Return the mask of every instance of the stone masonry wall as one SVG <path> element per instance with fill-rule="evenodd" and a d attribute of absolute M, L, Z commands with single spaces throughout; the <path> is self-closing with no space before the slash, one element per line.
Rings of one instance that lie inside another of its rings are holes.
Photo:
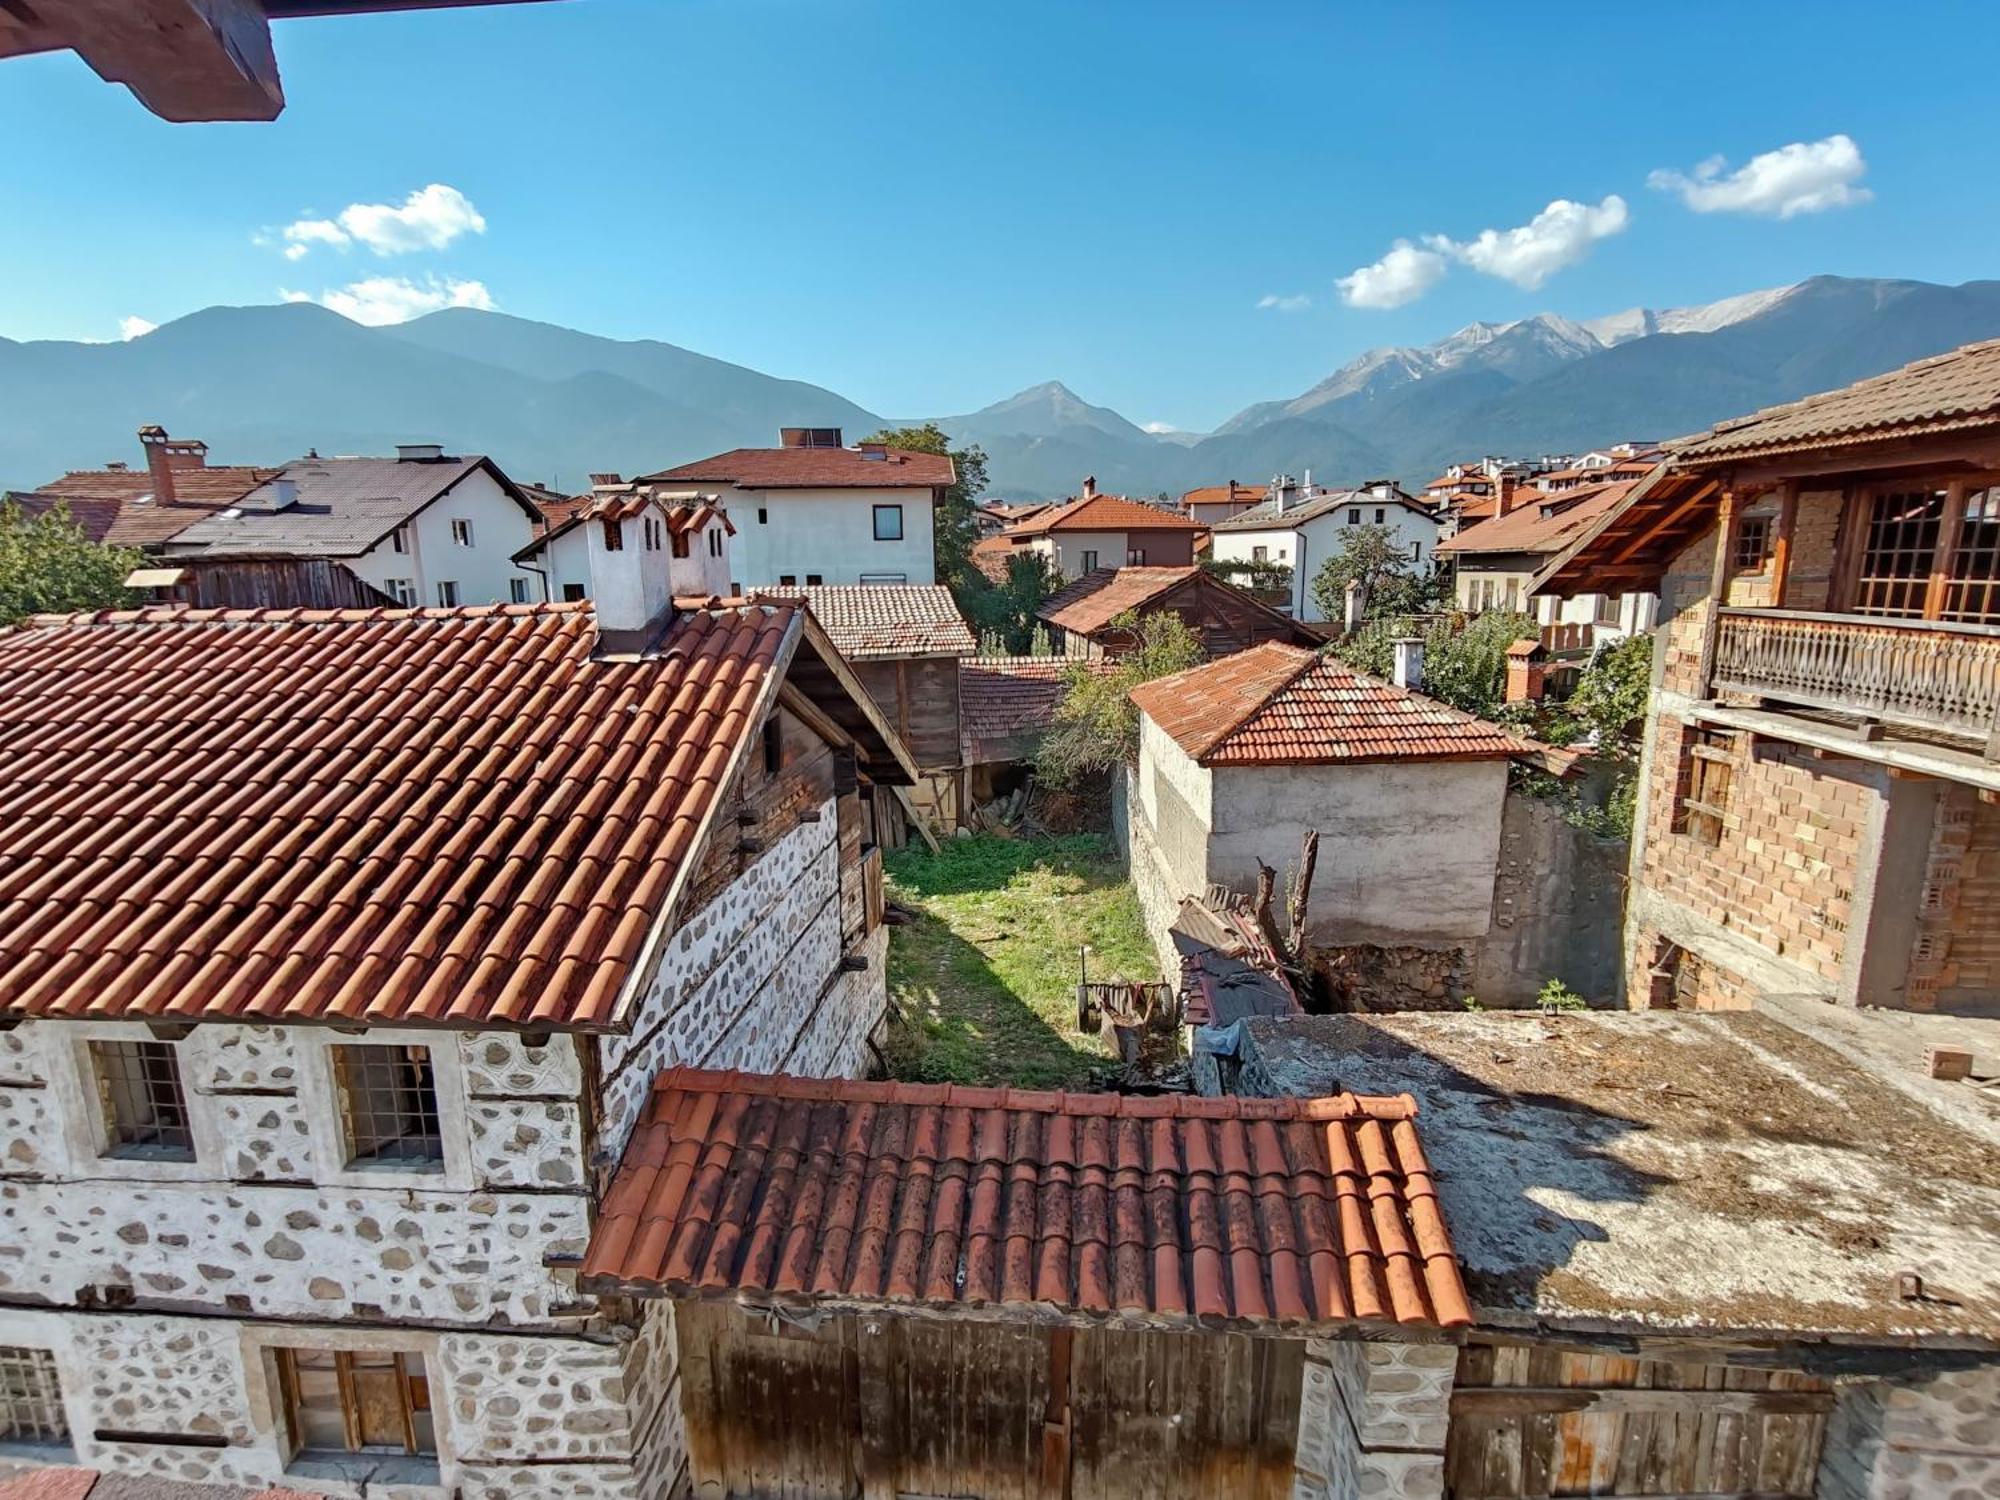
<path fill-rule="evenodd" d="M 1307 1340 L 1294 1491 L 1295 1500 L 1436 1500 L 1443 1494 L 1444 1456 L 1458 1349 L 1450 1344 L 1383 1343 L 1354 1340 Z"/>
<path fill-rule="evenodd" d="M 1842 1385 L 1828 1423 L 1816 1491 L 1821 1500 L 1993 1500 L 2000 1495 L 2000 1369 L 1991 1367 L 1940 1375 L 1922 1383 L 1870 1382 Z"/>

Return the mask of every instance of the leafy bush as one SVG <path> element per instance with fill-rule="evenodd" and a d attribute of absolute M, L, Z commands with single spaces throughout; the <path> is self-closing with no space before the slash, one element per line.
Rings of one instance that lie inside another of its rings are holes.
<path fill-rule="evenodd" d="M 1552 977 L 1545 982 L 1538 994 L 1538 1006 L 1545 1012 L 1578 1012 L 1588 1010 L 1589 1006 L 1585 998 L 1571 989 L 1559 978 Z"/>
<path fill-rule="evenodd" d="M 12 503 L 0 505 L 0 627 L 35 613 L 84 611 L 124 606 L 132 600 L 122 581 L 144 561 L 139 551 L 94 543 L 62 504 L 31 519 Z"/>
<path fill-rule="evenodd" d="M 1136 646 L 1108 672 L 1094 672 L 1080 662 L 1070 668 L 1067 691 L 1036 761 L 1039 779 L 1057 787 L 1072 786 L 1089 774 L 1132 761 L 1138 750 L 1138 711 L 1129 699 L 1130 692 L 1140 684 L 1199 665 L 1203 655 L 1199 639 L 1176 614 L 1158 613 L 1141 617 L 1129 610 L 1112 621 L 1112 629 L 1136 634 Z"/>

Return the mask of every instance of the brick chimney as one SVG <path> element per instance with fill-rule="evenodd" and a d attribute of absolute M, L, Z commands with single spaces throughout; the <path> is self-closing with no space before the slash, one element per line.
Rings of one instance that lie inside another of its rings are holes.
<path fill-rule="evenodd" d="M 1543 700 L 1545 692 L 1546 667 L 1545 662 L 1546 653 L 1538 639 L 1523 639 L 1513 643 L 1507 650 L 1504 702 L 1515 703 Z"/>
<path fill-rule="evenodd" d="M 1495 513 L 1496 518 L 1510 513 L 1521 501 L 1518 482 L 1513 476 L 1503 473 L 1494 476 L 1496 502 Z"/>
<path fill-rule="evenodd" d="M 1079 499 L 1086 500 L 1096 497 L 1097 492 L 1095 475 L 1088 475 L 1083 482 Z"/>
<path fill-rule="evenodd" d="M 176 498 L 174 475 L 177 470 L 206 468 L 206 444 L 199 440 L 172 440 L 162 425 L 150 424 L 138 430 L 152 485 L 152 495 L 156 504 L 173 504 Z"/>

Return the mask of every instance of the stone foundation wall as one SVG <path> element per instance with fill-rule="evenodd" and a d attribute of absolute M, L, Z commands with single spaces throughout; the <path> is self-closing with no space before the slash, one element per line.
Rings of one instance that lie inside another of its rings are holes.
<path fill-rule="evenodd" d="M 1437 1500 L 1443 1493 L 1444 1455 L 1458 1351 L 1454 1345 L 1381 1343 L 1352 1340 L 1307 1340 L 1294 1492 L 1295 1500 L 1350 1500 L 1355 1497 L 1382 1497 L 1386 1500 Z"/>
<path fill-rule="evenodd" d="M 164 1479 L 257 1486 L 282 1482 L 286 1469 L 269 1360 L 273 1348 L 366 1348 L 419 1353 L 424 1358 L 439 1441 L 436 1483 L 368 1484 L 368 1497 L 554 1500 L 636 1500 L 642 1495 L 630 1433 L 630 1367 L 626 1348 L 610 1340 L 255 1322 L 215 1318 L 0 1310 L 0 1342 L 54 1350 L 72 1436 L 72 1450 L 35 1457 L 20 1449 L 7 1457 L 17 1463 L 66 1462 Z M 315 1479 L 304 1486 L 334 1494 L 362 1494 L 360 1487 Z M 191 1446 L 188 1439 L 220 1439 L 220 1446 Z"/>
<path fill-rule="evenodd" d="M 1819 1500 L 1991 1500 L 2000 1494 L 2000 1367 L 1942 1374 L 1924 1382 L 1872 1382 L 1843 1385 L 1828 1423 L 1817 1485 Z"/>

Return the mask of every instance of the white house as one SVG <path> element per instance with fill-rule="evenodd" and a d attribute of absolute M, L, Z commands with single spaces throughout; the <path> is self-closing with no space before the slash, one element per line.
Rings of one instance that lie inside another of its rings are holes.
<path fill-rule="evenodd" d="M 1440 524 L 1434 512 L 1389 481 L 1379 481 L 1357 490 L 1319 491 L 1301 487 L 1282 480 L 1273 498 L 1213 524 L 1211 556 L 1217 564 L 1232 562 L 1268 564 L 1290 568 L 1290 614 L 1304 622 L 1327 619 L 1311 595 L 1312 578 L 1323 564 L 1341 551 L 1349 534 L 1363 526 L 1387 528 L 1395 544 L 1406 552 L 1415 568 L 1426 572 L 1432 565 Z"/>
<path fill-rule="evenodd" d="M 950 457 L 900 450 L 875 442 L 844 448 L 839 429 L 785 428 L 778 449 L 739 449 L 641 477 L 640 484 L 699 487 L 713 491 L 737 529 L 732 594 L 759 588 L 878 583 L 936 583 L 933 544 L 934 511 L 945 491 L 957 481 Z"/>
<path fill-rule="evenodd" d="M 731 541 L 736 531 L 711 494 L 624 484 L 606 487 L 570 510 L 568 517 L 524 547 L 514 558 L 516 565 L 541 577 L 542 598 L 572 602 L 590 598 L 621 612 L 637 609 L 642 619 L 652 618 L 673 598 L 714 598 L 731 594 Z"/>
<path fill-rule="evenodd" d="M 399 445 L 397 457 L 302 458 L 239 499 L 179 530 L 160 548 L 163 558 L 216 564 L 290 558 L 335 559 L 379 592 L 407 606 L 443 606 L 540 602 L 540 581 L 514 564 L 515 554 L 532 540 L 541 522 L 541 512 L 489 457 L 445 455 L 438 444 Z"/>
<path fill-rule="evenodd" d="M 0 637 L 0 891 L 0 1410 L 0 1463 L 75 1463 L 117 1475 L 410 1500 L 641 1500 L 685 1485 L 672 1312 L 603 1304 L 576 1277 L 607 1181 L 660 1070 L 682 1064 L 829 1076 L 859 1072 L 886 1000 L 873 793 L 915 781 L 908 755 L 818 625 L 797 602 L 645 613 L 666 588 L 598 582 L 599 602 L 415 613 L 278 610 L 228 618 L 176 609 L 25 625 Z M 133 771 L 104 796 L 112 763 Z"/>

